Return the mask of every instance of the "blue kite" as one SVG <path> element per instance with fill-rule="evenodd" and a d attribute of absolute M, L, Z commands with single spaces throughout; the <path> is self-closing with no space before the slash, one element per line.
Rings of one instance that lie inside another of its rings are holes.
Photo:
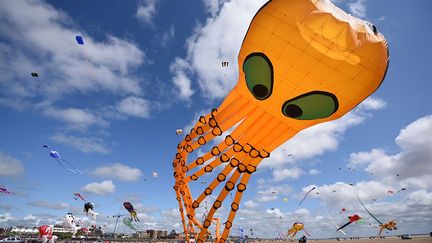
<path fill-rule="evenodd" d="M 74 167 L 71 163 L 66 160 L 64 160 L 58 152 L 54 150 L 51 150 L 49 153 L 50 157 L 54 158 L 58 163 L 60 167 L 64 168 L 74 173 L 78 173 L 82 174 L 84 173 L 80 170 Z M 49 146 L 46 144 L 43 145 L 44 148 L 48 148 Z M 66 164 L 66 167 L 63 165 Z"/>
<path fill-rule="evenodd" d="M 84 45 L 84 41 L 82 36 L 76 36 L 76 40 L 78 44 L 83 45 Z"/>

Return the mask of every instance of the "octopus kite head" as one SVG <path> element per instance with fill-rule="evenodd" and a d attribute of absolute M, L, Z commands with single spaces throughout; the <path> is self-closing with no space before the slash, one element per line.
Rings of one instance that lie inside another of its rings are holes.
<path fill-rule="evenodd" d="M 289 127 L 298 131 L 315 124 L 339 118 L 345 114 L 373 93 L 380 85 L 385 75 L 388 64 L 387 44 L 384 38 L 373 24 L 359 19 L 345 13 L 328 1 L 312 1 L 297 0 L 293 1 L 270 1 L 260 9 L 253 19 L 242 45 L 238 60 L 240 78 L 234 91 L 273 117 L 278 119 Z"/>
<path fill-rule="evenodd" d="M 344 115 L 373 93 L 380 85 L 384 78 L 388 64 L 387 42 L 374 25 L 367 22 L 348 15 L 328 1 L 322 0 L 273 0 L 267 2 L 257 13 L 251 23 L 244 39 L 238 56 L 239 72 L 238 82 L 219 107 L 209 114 L 200 117 L 197 123 L 177 147 L 177 153 L 173 162 L 176 194 L 186 238 L 198 228 L 199 233 L 197 242 L 203 242 L 217 210 L 221 208 L 228 194 L 235 194 L 231 203 L 227 205 L 228 215 L 220 241 L 225 241 L 232 226 L 243 193 L 247 187 L 248 180 L 262 160 L 269 157 L 272 151 L 303 129 L 319 123 L 336 119 Z M 214 179 L 200 195 L 194 197 L 189 187 L 189 182 L 197 181 L 201 175 L 215 173 Z M 210 208 L 205 220 L 200 222 L 195 212 L 210 195 L 216 198 Z M 198 149 L 205 154 L 190 159 L 189 156 Z M 210 140 L 222 135 L 222 142 L 210 144 Z M 214 168 L 221 166 L 217 173 Z M 214 193 L 219 188 L 219 194 Z"/>

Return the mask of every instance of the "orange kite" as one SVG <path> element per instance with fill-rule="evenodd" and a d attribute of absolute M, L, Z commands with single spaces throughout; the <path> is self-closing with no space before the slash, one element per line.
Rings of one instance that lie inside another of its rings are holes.
<path fill-rule="evenodd" d="M 229 211 L 219 243 L 225 242 L 230 231 L 243 194 L 250 178 L 262 160 L 269 157 L 272 151 L 302 130 L 319 123 L 335 120 L 346 114 L 378 89 L 385 76 L 389 58 L 386 40 L 374 25 L 345 13 L 328 1 L 308 0 L 273 0 L 268 2 L 255 14 L 244 39 L 238 56 L 239 76 L 237 84 L 217 109 L 213 109 L 211 113 L 200 117 L 196 124 L 177 147 L 177 153 L 173 162 L 175 183 L 174 187 L 186 238 L 196 233 L 197 242 L 204 242 L 213 218 L 230 192 L 235 193 L 233 200 L 228 207 Z M 223 141 L 213 147 L 202 156 L 191 158 L 187 156 L 201 147 L 237 124 L 230 134 L 225 136 Z M 193 197 L 188 184 L 196 181 L 205 174 L 214 174 L 214 178 L 200 195 Z M 195 210 L 199 209 L 204 199 L 211 195 L 216 198 L 203 223 L 199 222 Z M 219 165 L 223 168 L 215 171 Z"/>

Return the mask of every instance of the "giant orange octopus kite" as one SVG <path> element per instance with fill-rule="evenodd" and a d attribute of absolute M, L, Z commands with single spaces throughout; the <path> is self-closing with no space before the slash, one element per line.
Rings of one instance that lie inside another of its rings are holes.
<path fill-rule="evenodd" d="M 347 14 L 328 1 L 310 0 L 273 0 L 267 2 L 254 16 L 242 44 L 238 58 L 239 70 L 238 82 L 219 107 L 205 116 L 201 116 L 196 124 L 177 147 L 177 153 L 173 162 L 175 183 L 175 190 L 186 239 L 192 234 L 199 233 L 196 237 L 197 242 L 203 242 L 214 215 L 221 206 L 229 193 L 235 189 L 235 195 L 230 206 L 230 210 L 219 242 L 225 242 L 231 228 L 243 194 L 251 175 L 263 159 L 270 157 L 270 152 L 302 130 L 316 124 L 337 119 L 344 115 L 373 93 L 380 85 L 384 78 L 388 64 L 387 42 L 374 25 Z M 197 198 L 192 196 L 189 184 L 205 174 L 214 171 L 217 166 L 222 166 L 213 180 Z M 223 141 L 202 156 L 190 159 L 187 155 L 200 148 L 236 125 L 231 134 L 225 136 Z M 195 211 L 210 194 L 216 198 L 203 223 L 199 222 Z M 214 193 L 219 186 L 220 192 Z"/>

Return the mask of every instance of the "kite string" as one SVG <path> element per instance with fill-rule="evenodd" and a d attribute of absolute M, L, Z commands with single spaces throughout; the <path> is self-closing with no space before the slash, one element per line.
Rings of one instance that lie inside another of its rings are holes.
<path fill-rule="evenodd" d="M 71 163 L 66 160 L 65 160 L 62 158 L 61 157 L 61 161 L 65 162 L 70 168 L 67 168 L 70 170 L 74 172 L 75 174 L 76 172 L 76 171 L 80 173 L 81 174 L 82 174 L 84 173 L 80 170 L 74 167 Z"/>
<path fill-rule="evenodd" d="M 341 228 L 335 223 L 335 222 L 326 209 L 323 205 L 323 203 L 320 204 L 323 209 L 326 213 L 329 218 L 336 228 L 337 229 Z M 342 230 L 338 230 L 340 231 L 345 235 L 347 234 L 341 229 Z"/>
<path fill-rule="evenodd" d="M 357 194 L 356 195 L 356 196 L 358 200 L 363 207 L 368 213 L 371 217 L 375 219 L 380 225 L 384 224 L 378 220 L 365 206 L 362 202 Z"/>

